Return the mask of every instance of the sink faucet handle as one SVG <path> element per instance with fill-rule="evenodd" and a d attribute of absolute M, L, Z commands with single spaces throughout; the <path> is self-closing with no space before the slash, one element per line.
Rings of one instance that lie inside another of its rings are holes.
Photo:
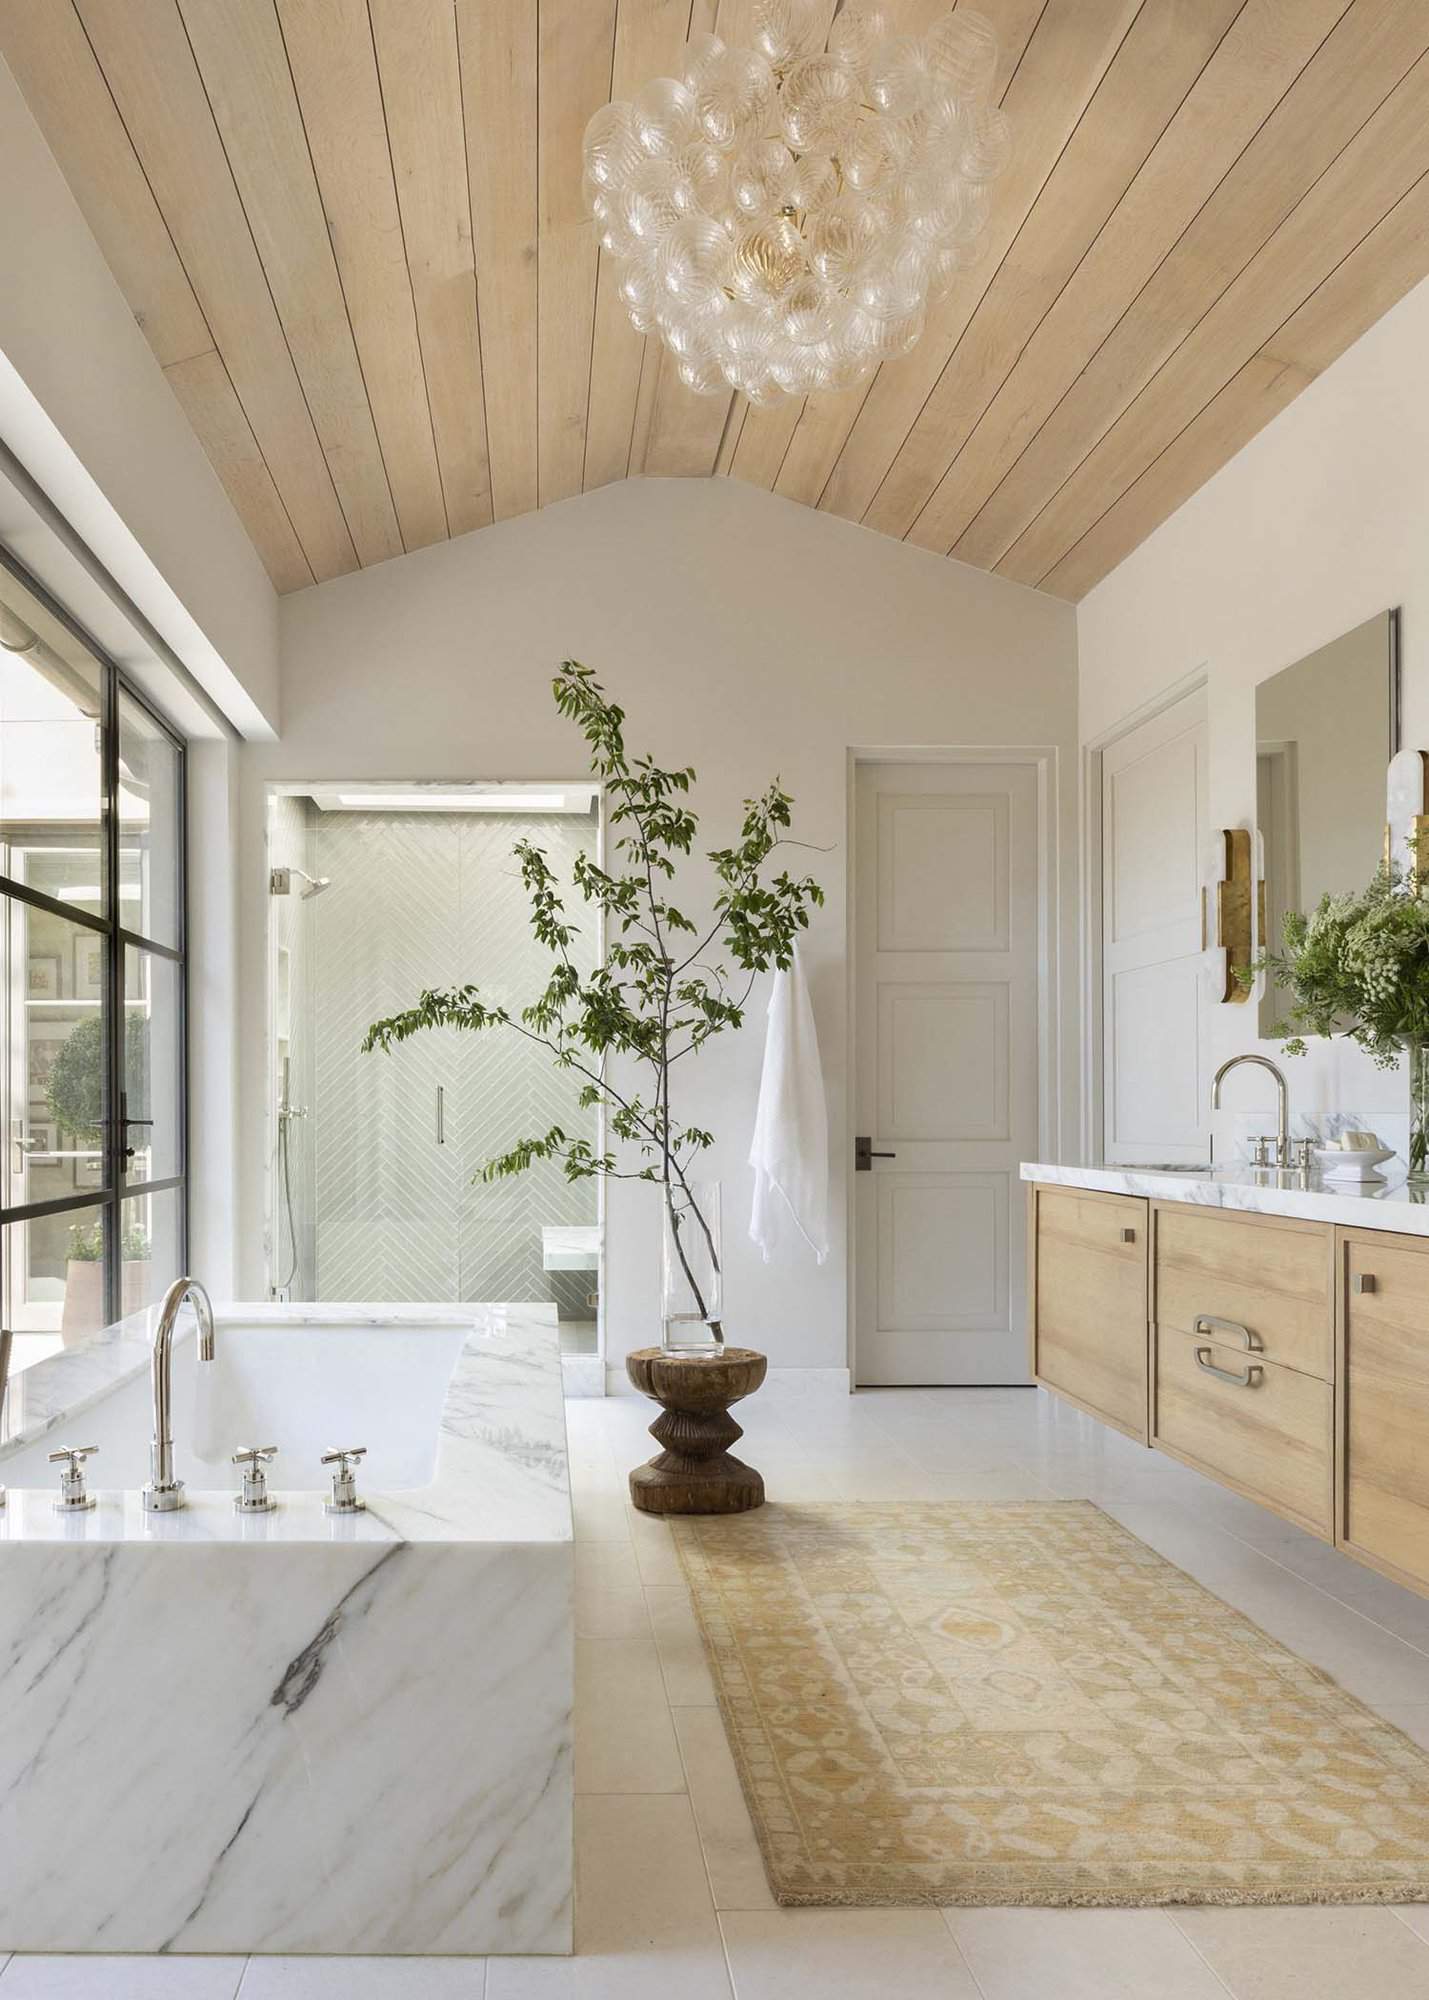
<path fill-rule="evenodd" d="M 321 1456 L 320 1463 L 334 1466 L 331 1498 L 324 1503 L 325 1511 L 330 1514 L 346 1514 L 364 1510 L 365 1503 L 357 1494 L 354 1468 L 366 1455 L 366 1446 L 343 1448 L 331 1448 Z"/>
<path fill-rule="evenodd" d="M 268 1493 L 266 1481 L 266 1464 L 277 1455 L 277 1445 L 244 1447 L 232 1454 L 232 1463 L 245 1467 L 240 1492 L 234 1496 L 235 1511 L 242 1513 L 262 1513 L 275 1510 L 277 1503 Z"/>
<path fill-rule="evenodd" d="M 48 1454 L 48 1462 L 65 1466 L 60 1476 L 60 1493 L 54 1504 L 57 1511 L 65 1512 L 92 1510 L 96 1504 L 95 1498 L 86 1492 L 84 1462 L 99 1451 L 97 1446 L 60 1448 Z"/>

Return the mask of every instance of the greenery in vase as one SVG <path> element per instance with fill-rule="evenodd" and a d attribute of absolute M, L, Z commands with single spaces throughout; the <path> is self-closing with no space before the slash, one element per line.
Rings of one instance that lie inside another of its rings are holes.
<path fill-rule="evenodd" d="M 1282 953 L 1266 953 L 1245 977 L 1249 980 L 1262 965 L 1291 996 L 1284 1020 L 1269 1032 L 1284 1039 L 1285 1054 L 1305 1054 L 1307 1036 L 1344 1036 L 1358 1044 L 1381 1067 L 1396 1067 L 1402 1049 L 1429 1042 L 1429 901 L 1414 893 L 1408 873 L 1396 865 L 1382 866 L 1365 889 L 1349 894 L 1324 896 L 1311 916 L 1292 911 L 1284 919 Z"/>
<path fill-rule="evenodd" d="M 370 1027 L 363 1048 L 386 1050 L 420 1032 L 443 1027 L 514 1032 L 546 1049 L 555 1065 L 579 1076 L 581 1108 L 603 1107 L 622 1152 L 602 1152 L 558 1127 L 525 1139 L 483 1167 L 486 1182 L 521 1173 L 538 1160 L 558 1160 L 571 1182 L 599 1176 L 660 1183 L 671 1239 L 700 1316 L 709 1317 L 682 1239 L 686 1228 L 702 1232 L 714 1270 L 719 1266 L 714 1238 L 691 1185 L 691 1169 L 714 1135 L 677 1117 L 672 1107 L 671 1071 L 719 1033 L 740 1026 L 754 979 L 770 967 L 788 968 L 796 939 L 824 894 L 813 878 L 774 869 L 772 857 L 787 841 L 793 802 L 776 781 L 745 805 L 735 844 L 706 852 L 717 890 L 707 916 L 699 922 L 671 899 L 680 864 L 693 858 L 700 823 L 686 802 L 696 773 L 690 768 L 668 769 L 626 751 L 623 710 L 607 697 L 591 668 L 566 660 L 552 683 L 557 709 L 580 728 L 588 747 L 590 770 L 603 787 L 615 865 L 607 870 L 582 853 L 573 864 L 571 887 L 607 924 L 605 963 L 583 974 L 570 955 L 577 934 L 565 891 L 538 844 L 522 839 L 514 848 L 529 901 L 532 931 L 553 961 L 546 987 L 519 1013 L 484 1001 L 476 985 L 423 993 L 415 1006 Z"/>

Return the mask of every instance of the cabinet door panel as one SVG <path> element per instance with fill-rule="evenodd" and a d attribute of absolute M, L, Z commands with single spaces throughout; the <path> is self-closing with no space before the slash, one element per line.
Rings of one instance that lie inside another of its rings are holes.
<path fill-rule="evenodd" d="M 1344 1239 L 1345 1315 L 1344 1319 L 1341 1544 L 1429 1589 L 1429 1248 L 1402 1246 L 1391 1237 Z"/>
<path fill-rule="evenodd" d="M 1146 1442 L 1148 1332 L 1146 1298 L 1148 1204 L 1139 1198 L 1056 1188 L 1034 1188 L 1033 1222 L 1035 1233 L 1034 1370 L 1040 1383 L 1064 1394 L 1138 1440 Z"/>

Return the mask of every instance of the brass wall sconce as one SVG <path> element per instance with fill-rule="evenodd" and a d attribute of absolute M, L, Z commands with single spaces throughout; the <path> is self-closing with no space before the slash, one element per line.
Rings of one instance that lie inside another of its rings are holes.
<path fill-rule="evenodd" d="M 1256 837 L 1248 828 L 1226 828 L 1212 835 L 1207 879 L 1201 890 L 1202 946 L 1213 996 L 1218 1003 L 1243 1004 L 1252 996 L 1248 976 L 1254 960 L 1258 933 L 1264 934 L 1264 882 L 1257 880 L 1255 864 Z"/>

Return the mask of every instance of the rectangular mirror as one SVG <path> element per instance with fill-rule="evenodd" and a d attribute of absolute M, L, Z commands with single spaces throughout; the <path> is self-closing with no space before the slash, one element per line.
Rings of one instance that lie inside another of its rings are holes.
<path fill-rule="evenodd" d="M 1291 910 L 1312 911 L 1325 893 L 1345 893 L 1365 887 L 1383 857 L 1387 762 L 1398 748 L 1397 611 L 1390 610 L 1375 617 L 1262 682 L 1256 688 L 1257 819 L 1264 843 L 1266 939 L 1278 951 L 1284 915 Z M 1260 1002 L 1260 1034 L 1266 1035 L 1283 1013 L 1284 993 L 1271 986 Z"/>

